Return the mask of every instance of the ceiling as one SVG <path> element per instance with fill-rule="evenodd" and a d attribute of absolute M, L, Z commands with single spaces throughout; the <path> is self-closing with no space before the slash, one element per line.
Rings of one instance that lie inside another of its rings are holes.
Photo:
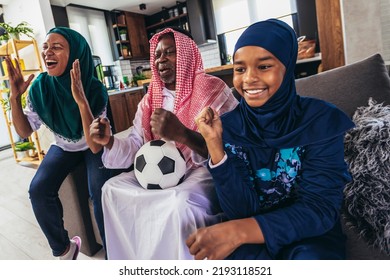
<path fill-rule="evenodd" d="M 146 15 L 150 15 L 162 10 L 162 7 L 171 7 L 175 5 L 177 1 L 173 0 L 144 0 L 140 1 L 132 0 L 50 0 L 51 5 L 61 6 L 65 7 L 69 4 L 74 4 L 83 6 L 96 8 L 106 10 L 121 10 L 133 12 L 142 14 Z M 146 4 L 146 10 L 140 10 L 140 4 Z M 182 0 L 178 2 L 186 2 Z"/>

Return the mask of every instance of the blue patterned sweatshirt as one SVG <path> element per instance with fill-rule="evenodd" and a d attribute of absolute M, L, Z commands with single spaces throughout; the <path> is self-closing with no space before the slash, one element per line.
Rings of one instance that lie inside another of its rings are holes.
<path fill-rule="evenodd" d="M 322 235 L 332 229 L 338 220 L 343 197 L 343 187 L 351 179 L 344 158 L 343 134 L 334 138 L 301 147 L 282 149 L 247 147 L 242 146 L 238 143 L 225 143 L 225 151 L 228 157 L 224 163 L 214 168 L 209 168 L 214 180 L 221 207 L 229 219 L 238 219 L 250 217 L 254 217 L 258 223 L 263 233 L 268 254 L 274 259 L 283 247 L 296 241 L 311 237 Z"/>

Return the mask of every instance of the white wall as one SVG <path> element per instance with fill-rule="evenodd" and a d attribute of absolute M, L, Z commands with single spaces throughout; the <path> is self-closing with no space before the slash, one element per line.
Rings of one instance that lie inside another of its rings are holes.
<path fill-rule="evenodd" d="M 10 144 L 10 140 L 4 116 L 2 111 L 0 107 L 1 112 L 0 119 L 0 147 L 2 147 Z M 17 136 L 15 132 L 12 132 L 14 138 L 15 136 L 15 141 L 17 140 Z"/>
<path fill-rule="evenodd" d="M 16 25 L 25 20 L 32 28 L 34 32 L 34 37 L 40 50 L 43 42 L 48 31 L 55 26 L 54 20 L 49 0 L 12 0 L 9 4 L 3 6 L 4 17 L 4 21 L 12 25 Z M 32 48 L 27 48 L 21 52 L 27 68 L 33 69 L 34 68 L 38 68 L 36 57 Z M 21 39 L 27 39 L 29 38 L 22 34 Z M 42 64 L 42 60 L 40 57 L 41 62 Z"/>
<path fill-rule="evenodd" d="M 3 5 L 4 21 L 13 25 L 15 25 L 23 21 L 28 22 L 34 31 L 34 38 L 36 39 L 39 49 L 41 46 L 48 31 L 55 26 L 54 20 L 49 0 L 11 0 L 8 5 Z M 25 52 L 22 51 L 21 54 L 25 62 L 26 68 L 31 68 L 29 69 L 37 68 L 37 62 L 32 48 L 26 48 Z M 46 151 L 53 138 L 52 133 L 43 126 L 38 132 L 40 139 L 41 145 Z M 0 142 L 0 146 L 8 145 L 10 142 L 7 131 L 3 114 L 1 112 L 0 117 L 0 133 L 1 137 Z M 17 140 L 16 133 L 13 140 Z M 20 39 L 26 38 L 24 36 Z"/>
<path fill-rule="evenodd" d="M 3 6 L 4 16 L 5 22 L 10 22 L 15 25 L 21 21 L 25 21 L 30 24 L 34 31 L 34 36 L 37 41 L 39 46 L 41 45 L 48 31 L 55 26 L 54 20 L 49 0 L 12 0 L 9 4 Z"/>
<path fill-rule="evenodd" d="M 203 62 L 203 65 L 205 69 L 214 67 L 219 66 L 221 65 L 221 61 L 220 59 L 218 43 L 214 43 L 205 45 L 201 46 L 198 46 L 200 51 Z"/>
<path fill-rule="evenodd" d="M 381 0 L 380 6 L 381 16 L 381 22 L 383 50 L 383 54 L 389 65 L 390 63 L 390 0 Z"/>
<path fill-rule="evenodd" d="M 341 0 L 343 28 L 345 55 L 346 65 L 365 58 L 375 53 L 379 53 L 383 56 L 384 60 L 390 61 L 390 0 Z"/>

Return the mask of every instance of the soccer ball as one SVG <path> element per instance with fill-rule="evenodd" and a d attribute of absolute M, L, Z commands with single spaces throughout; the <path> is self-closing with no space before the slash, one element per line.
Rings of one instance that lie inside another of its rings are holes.
<path fill-rule="evenodd" d="M 186 169 L 186 165 L 184 157 L 178 148 L 173 143 L 162 140 L 153 140 L 144 144 L 135 155 L 134 169 L 137 180 L 145 189 L 164 189 L 176 186 L 183 181 Z"/>

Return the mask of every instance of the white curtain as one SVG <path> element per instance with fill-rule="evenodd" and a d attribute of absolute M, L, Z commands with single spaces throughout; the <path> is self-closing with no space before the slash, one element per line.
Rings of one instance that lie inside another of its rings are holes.
<path fill-rule="evenodd" d="M 295 0 L 213 0 L 213 6 L 216 24 L 217 34 L 220 34 L 240 29 L 246 27 L 252 23 L 270 18 L 281 18 L 296 13 L 296 5 Z M 285 21 L 290 24 L 289 20 Z"/>
<path fill-rule="evenodd" d="M 100 57 L 103 65 L 113 65 L 114 63 L 110 43 L 109 34 L 107 29 L 105 17 L 103 12 L 95 10 L 68 6 L 66 8 L 70 27 L 83 35 L 87 41 L 91 49 L 93 54 Z"/>
<path fill-rule="evenodd" d="M 271 18 L 278 18 L 284 21 L 292 27 L 293 25 L 291 14 L 297 13 L 296 4 L 296 0 L 213 0 L 213 6 L 216 24 L 217 34 L 224 34 L 226 45 L 226 54 L 228 57 L 232 55 L 234 48 L 234 46 L 242 32 L 251 24 L 261 20 L 265 20 Z"/>

